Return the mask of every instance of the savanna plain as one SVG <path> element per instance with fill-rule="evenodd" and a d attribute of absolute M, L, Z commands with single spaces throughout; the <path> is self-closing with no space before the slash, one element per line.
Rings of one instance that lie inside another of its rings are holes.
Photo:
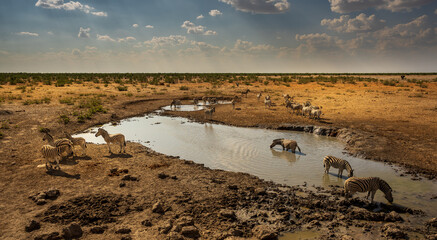
<path fill-rule="evenodd" d="M 127 141 L 125 153 L 118 153 L 118 146 L 113 144 L 111 155 L 106 145 L 87 143 L 86 154 L 76 147 L 75 156 L 64 157 L 60 162 L 60 170 L 47 170 L 40 148 L 48 142 L 41 140 L 47 131 L 57 139 L 65 137 L 65 133 L 75 134 L 106 123 L 118 124 L 122 119 L 151 113 L 179 98 L 183 104 L 193 104 L 194 99 L 234 100 L 234 104 L 216 104 L 213 115 L 206 115 L 204 110 L 194 111 L 165 111 L 160 114 L 187 118 L 194 122 L 260 128 L 298 130 L 335 137 L 344 142 L 346 153 L 371 161 L 377 161 L 400 168 L 399 174 L 415 181 L 437 181 L 437 74 L 95 74 L 52 74 L 2 73 L 0 77 L 0 239 L 278 239 L 318 238 L 326 239 L 437 239 L 437 218 L 419 209 L 400 207 L 384 202 L 370 204 L 363 192 L 345 200 L 342 186 L 289 186 L 261 179 L 252 175 L 208 168 L 191 160 L 162 154 L 138 143 Z M 309 103 L 322 107 L 320 119 L 303 116 L 287 108 L 284 97 L 287 93 L 295 103 Z M 271 107 L 265 104 L 265 96 L 271 97 Z M 437 192 L 431 200 L 437 208 Z"/>

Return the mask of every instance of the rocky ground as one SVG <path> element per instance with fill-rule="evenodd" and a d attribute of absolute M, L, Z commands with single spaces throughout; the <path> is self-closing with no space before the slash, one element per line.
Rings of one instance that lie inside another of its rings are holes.
<path fill-rule="evenodd" d="M 73 121 L 66 124 L 59 122 L 59 115 L 74 111 L 74 106 L 53 103 L 46 105 L 23 105 L 14 101 L 2 104 L 0 114 L 2 138 L 0 142 L 0 188 L 2 193 L 0 197 L 0 238 L 7 239 L 160 239 L 235 239 L 243 238 L 274 239 L 282 232 L 299 232 L 307 230 L 318 233 L 317 238 L 332 239 L 423 238 L 436 239 L 436 219 L 417 210 L 399 208 L 393 205 L 374 206 L 360 198 L 345 200 L 340 189 L 336 187 L 325 189 L 315 186 L 301 186 L 289 187 L 267 182 L 246 174 L 207 169 L 201 165 L 174 157 L 162 155 L 136 143 L 127 143 L 127 154 L 109 154 L 105 145 L 88 144 L 87 156 L 70 158 L 61 162 L 61 171 L 48 171 L 37 166 L 44 163 L 38 149 L 44 144 L 39 128 L 47 126 L 56 137 L 61 137 L 63 130 L 72 133 L 84 130 L 88 127 L 150 112 L 170 103 L 172 98 L 191 98 L 202 93 L 197 92 L 185 93 L 171 90 L 167 95 L 134 96 L 120 95 L 115 99 L 108 97 L 103 104 L 107 111 L 95 115 L 84 123 Z M 437 144 L 431 132 L 435 130 L 435 113 L 426 109 L 432 108 L 436 98 L 435 85 L 429 85 L 422 112 L 421 125 L 415 125 L 417 118 L 401 118 L 393 108 L 400 105 L 403 99 L 417 101 L 401 94 L 389 94 L 385 100 L 386 105 L 368 110 L 357 103 L 357 108 L 348 108 L 348 104 L 365 101 L 358 96 L 365 93 L 354 88 L 358 100 L 351 99 L 346 105 L 342 100 L 351 96 L 339 95 L 334 104 L 321 96 L 333 94 L 319 89 L 318 94 L 311 92 L 312 100 L 324 105 L 324 109 L 339 109 L 326 112 L 321 121 L 310 120 L 289 114 L 281 104 L 279 87 L 272 86 L 271 91 L 276 106 L 268 110 L 251 94 L 236 106 L 242 110 L 234 110 L 229 106 L 218 106 L 212 121 L 225 124 L 276 128 L 302 126 L 318 126 L 335 131 L 348 143 L 348 149 L 351 153 L 382 161 L 389 161 L 410 166 L 412 173 L 420 172 L 431 178 L 436 174 L 435 149 L 429 150 Z M 179 113 L 172 113 L 199 121 L 206 121 L 203 112 Z M 385 93 L 366 92 L 370 102 Z M 384 111 L 389 112 L 396 120 L 378 114 Z M 92 88 L 79 86 L 77 91 L 85 92 Z M 240 89 L 232 89 L 227 95 L 233 96 Z M 416 111 L 404 100 L 405 109 Z M 371 110 L 370 116 L 359 114 Z M 295 97 L 303 99 L 308 97 L 303 95 Z M 252 86 L 252 93 L 259 89 Z M 2 91 L 10 91 L 6 86 Z M 427 130 L 420 130 L 425 125 Z M 381 211 L 374 212 L 375 207 Z"/>

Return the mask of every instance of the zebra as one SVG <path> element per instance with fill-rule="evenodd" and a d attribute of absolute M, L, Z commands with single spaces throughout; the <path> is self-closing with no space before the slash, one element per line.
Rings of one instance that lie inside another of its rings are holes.
<path fill-rule="evenodd" d="M 65 132 L 64 133 L 67 139 L 69 139 L 72 143 L 74 149 L 74 146 L 80 146 L 82 148 L 83 152 L 83 156 L 87 155 L 86 154 L 86 149 L 87 147 L 86 142 L 84 138 L 80 137 L 73 138 L 69 133 Z"/>
<path fill-rule="evenodd" d="M 272 105 L 272 103 L 270 99 L 266 99 L 264 100 L 265 106 L 265 107 L 269 107 L 269 109 Z"/>
<path fill-rule="evenodd" d="M 41 149 L 41 153 L 44 158 L 46 159 L 46 170 L 53 169 L 53 165 L 52 162 L 56 162 L 55 170 L 56 169 L 60 170 L 59 162 L 61 157 L 62 157 L 63 149 L 64 145 L 58 146 L 60 147 L 56 147 L 49 145 L 43 145 Z M 48 165 L 48 164 L 50 164 L 50 169 Z M 71 144 L 69 147 L 72 148 Z M 53 160 L 55 161 L 50 161 Z"/>
<path fill-rule="evenodd" d="M 205 95 L 204 97 L 203 95 L 202 100 L 204 103 L 205 106 L 207 102 L 207 98 Z"/>
<path fill-rule="evenodd" d="M 348 161 L 338 158 L 331 156 L 327 156 L 323 159 L 323 163 L 325 168 L 325 173 L 329 173 L 329 171 L 330 167 L 337 168 L 339 169 L 338 174 L 339 177 L 342 177 L 342 173 L 345 168 L 348 172 L 348 177 L 352 177 L 354 171 Z"/>
<path fill-rule="evenodd" d="M 291 97 L 290 98 L 289 94 L 283 94 L 284 100 L 286 101 L 290 99 Z"/>
<path fill-rule="evenodd" d="M 122 134 L 108 134 L 108 132 L 102 128 L 99 128 L 96 134 L 95 133 L 95 137 L 102 136 L 107 144 L 109 149 L 109 153 L 112 153 L 110 146 L 110 143 L 119 143 L 120 147 L 120 149 L 119 153 L 123 152 L 126 153 L 125 149 L 126 145 L 125 136 Z"/>
<path fill-rule="evenodd" d="M 311 109 L 309 116 L 310 118 L 312 117 L 314 119 L 320 119 L 320 117 L 322 113 L 320 109 Z"/>
<path fill-rule="evenodd" d="M 198 105 L 199 101 L 198 98 L 194 98 L 193 100 L 193 104 L 196 105 Z"/>
<path fill-rule="evenodd" d="M 247 96 L 250 91 L 250 89 L 246 89 L 246 90 L 241 92 L 241 94 L 246 96 L 247 99 Z"/>
<path fill-rule="evenodd" d="M 231 102 L 233 110 L 235 109 L 235 106 L 236 100 L 234 99 L 233 98 Z"/>
<path fill-rule="evenodd" d="M 266 95 L 265 98 L 265 100 L 270 100 L 270 96 L 268 95 Z"/>
<path fill-rule="evenodd" d="M 215 107 L 211 107 L 213 108 L 207 109 L 203 112 L 205 112 L 205 119 L 208 114 L 210 117 L 211 120 L 213 114 L 215 111 Z"/>
<path fill-rule="evenodd" d="M 368 192 L 366 199 L 371 195 L 371 203 L 373 203 L 374 196 L 377 190 L 381 190 L 384 194 L 386 199 L 391 203 L 393 202 L 392 189 L 387 182 L 377 177 L 369 177 L 363 178 L 355 177 L 351 177 L 346 180 L 344 184 L 345 196 L 347 199 L 350 193 L 351 197 L 355 192 Z"/>
<path fill-rule="evenodd" d="M 302 109 L 302 116 L 306 116 L 306 114 L 310 115 L 312 109 L 311 106 L 304 106 Z"/>
<path fill-rule="evenodd" d="M 43 139 L 41 140 L 46 141 L 46 139 L 50 146 L 56 147 L 60 147 L 61 151 L 61 155 L 63 155 L 67 152 L 66 156 L 69 156 L 74 155 L 73 150 L 73 143 L 69 139 L 65 138 L 54 140 L 53 136 L 47 131 L 45 131 L 44 134 Z"/>
<path fill-rule="evenodd" d="M 258 101 L 259 101 L 262 95 L 261 91 L 258 95 L 257 93 L 257 97 Z"/>
<path fill-rule="evenodd" d="M 303 107 L 302 104 L 293 104 L 292 102 L 291 107 L 291 108 L 293 111 L 294 114 L 296 110 L 296 114 L 298 114 L 300 109 L 301 111 Z"/>
<path fill-rule="evenodd" d="M 179 106 L 180 108 L 181 102 L 181 101 L 177 99 L 176 99 L 172 101 L 170 105 L 170 107 L 171 109 L 173 105 L 175 108 Z"/>
<path fill-rule="evenodd" d="M 291 149 L 292 153 L 295 153 L 296 146 L 298 149 L 300 153 L 301 151 L 301 150 L 299 146 L 298 146 L 296 141 L 288 139 L 284 139 L 282 138 L 280 139 L 274 139 L 271 145 L 270 144 L 270 148 L 272 148 L 277 145 L 281 145 L 283 148 L 283 150 L 287 150 Z"/>

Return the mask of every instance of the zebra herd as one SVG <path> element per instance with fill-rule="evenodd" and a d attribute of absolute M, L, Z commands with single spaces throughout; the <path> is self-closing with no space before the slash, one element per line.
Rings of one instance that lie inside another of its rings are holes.
<path fill-rule="evenodd" d="M 382 179 L 378 177 L 354 177 L 354 171 L 348 161 L 332 156 L 327 156 L 323 158 L 323 163 L 325 170 L 325 174 L 328 174 L 331 167 L 338 169 L 338 177 L 342 178 L 342 174 L 344 170 L 348 170 L 348 179 L 345 181 L 344 186 L 345 197 L 347 198 L 351 197 L 354 193 L 359 192 L 368 192 L 367 199 L 371 196 L 371 203 L 373 203 L 374 197 L 377 190 L 381 190 L 384 194 L 385 198 L 391 203 L 393 202 L 392 190 L 388 183 Z M 277 145 L 281 145 L 285 151 L 291 150 L 294 154 L 297 147 L 300 153 L 301 151 L 296 141 L 288 139 L 274 139 L 270 147 L 271 148 Z"/>
<path fill-rule="evenodd" d="M 55 140 L 51 134 L 50 134 L 48 129 L 43 129 L 43 141 L 47 141 L 50 145 L 43 145 L 41 149 L 41 153 L 43 157 L 46 161 L 45 165 L 47 170 L 55 169 L 60 170 L 59 162 L 61 158 L 66 157 L 74 156 L 74 147 L 79 145 L 82 149 L 82 156 L 86 156 L 86 148 L 87 148 L 85 139 L 81 137 L 72 137 L 69 133 L 64 132 L 65 138 L 62 138 Z M 125 153 L 126 142 L 124 134 L 110 134 L 105 130 L 100 127 L 94 137 L 102 136 L 107 144 L 109 149 L 109 153 L 112 153 L 110 146 L 110 143 L 114 144 L 118 143 L 120 145 L 120 149 L 119 153 Z M 55 167 L 53 167 L 53 163 L 57 163 Z"/>

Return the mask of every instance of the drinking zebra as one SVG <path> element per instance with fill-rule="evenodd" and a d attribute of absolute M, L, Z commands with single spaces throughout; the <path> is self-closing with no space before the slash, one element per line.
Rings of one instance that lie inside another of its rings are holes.
<path fill-rule="evenodd" d="M 299 146 L 298 146 L 296 141 L 288 139 L 284 139 L 282 138 L 280 139 L 274 139 L 271 145 L 270 144 L 270 148 L 272 148 L 277 145 L 281 145 L 283 148 L 283 150 L 289 151 L 287 150 L 291 149 L 292 153 L 295 153 L 296 146 L 298 149 L 300 153 L 301 151 L 301 150 Z"/>
<path fill-rule="evenodd" d="M 66 156 L 71 156 L 71 154 L 74 155 L 73 150 L 73 143 L 69 139 L 65 138 L 54 140 L 53 136 L 47 131 L 45 131 L 44 134 L 42 141 L 46 141 L 46 139 L 50 146 L 57 147 L 59 147 L 61 150 L 61 156 L 65 154 L 63 153 L 66 153 Z"/>
<path fill-rule="evenodd" d="M 350 192 L 351 197 L 355 192 L 369 192 L 366 198 L 367 200 L 371 194 L 371 203 L 373 203 L 374 195 L 378 189 L 382 191 L 385 195 L 385 197 L 391 204 L 393 201 L 392 190 L 387 182 L 377 177 L 369 177 L 363 178 L 355 177 L 351 177 L 346 180 L 344 184 L 345 195 L 347 199 Z"/>
<path fill-rule="evenodd" d="M 45 157 L 46 161 L 46 170 L 53 169 L 53 162 L 56 162 L 55 170 L 56 169 L 60 170 L 59 162 L 61 157 L 62 157 L 63 149 L 65 146 L 63 145 L 56 147 L 48 145 L 43 145 L 41 149 L 41 153 L 44 159 Z M 47 165 L 50 164 L 50 167 Z M 72 146 L 69 147 L 72 148 Z M 50 161 L 53 160 L 55 161 Z"/>
<path fill-rule="evenodd" d="M 65 132 L 64 133 L 67 139 L 69 139 L 72 143 L 74 149 L 74 146 L 80 146 L 82 148 L 83 152 L 83 156 L 87 155 L 86 154 L 86 148 L 87 148 L 85 139 L 81 137 L 75 137 L 77 138 L 72 137 L 69 133 Z"/>
<path fill-rule="evenodd" d="M 329 173 L 329 171 L 330 167 L 337 168 L 339 169 L 338 174 L 339 177 L 342 177 L 342 173 L 345 168 L 348 172 L 348 177 L 352 177 L 353 175 L 353 171 L 354 171 L 348 161 L 338 158 L 331 156 L 327 156 L 323 159 L 323 163 L 325 168 L 325 173 Z"/>
<path fill-rule="evenodd" d="M 99 128 L 96 134 L 95 133 L 95 137 L 102 136 L 107 144 L 109 149 L 109 153 L 112 153 L 110 146 L 110 143 L 116 144 L 114 143 L 119 143 L 120 147 L 120 149 L 119 153 L 121 153 L 123 149 L 124 154 L 126 152 L 125 149 L 126 145 L 125 136 L 122 134 L 110 134 L 105 130 L 103 128 Z"/>

